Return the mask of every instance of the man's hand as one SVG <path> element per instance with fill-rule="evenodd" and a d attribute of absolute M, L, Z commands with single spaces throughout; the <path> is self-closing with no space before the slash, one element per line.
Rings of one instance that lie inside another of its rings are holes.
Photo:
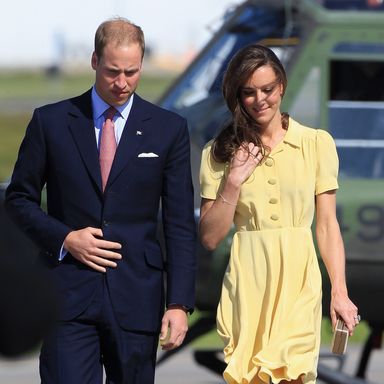
<path fill-rule="evenodd" d="M 103 234 L 101 229 L 97 228 L 88 227 L 83 229 L 70 232 L 64 240 L 64 249 L 71 253 L 72 256 L 82 263 L 99 272 L 105 273 L 107 267 L 114 268 L 118 265 L 112 260 L 118 260 L 122 258 L 121 254 L 113 251 L 121 249 L 121 244 L 114 242 L 102 240 Z"/>
<path fill-rule="evenodd" d="M 187 314 L 185 310 L 180 307 L 169 307 L 163 316 L 160 336 L 160 340 L 161 346 L 163 350 L 171 350 L 176 348 L 180 346 L 184 340 L 186 333 L 188 329 L 188 323 Z"/>

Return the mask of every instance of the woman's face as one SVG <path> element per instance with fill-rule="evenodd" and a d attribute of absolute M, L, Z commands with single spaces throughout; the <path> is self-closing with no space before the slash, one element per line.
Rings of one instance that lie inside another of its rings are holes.
<path fill-rule="evenodd" d="M 279 118 L 280 120 L 280 107 L 283 91 L 283 86 L 276 76 L 275 71 L 268 65 L 257 68 L 240 89 L 241 102 L 248 113 L 260 126 L 267 127 L 278 113 Z"/>

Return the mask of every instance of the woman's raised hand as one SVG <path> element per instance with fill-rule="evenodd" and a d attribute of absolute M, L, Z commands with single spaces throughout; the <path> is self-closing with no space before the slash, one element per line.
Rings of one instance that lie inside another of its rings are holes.
<path fill-rule="evenodd" d="M 253 143 L 243 143 L 235 153 L 231 161 L 230 166 L 230 175 L 234 178 L 241 184 L 245 182 L 253 172 L 256 167 L 261 161 L 263 157 L 262 153 L 260 148 Z"/>

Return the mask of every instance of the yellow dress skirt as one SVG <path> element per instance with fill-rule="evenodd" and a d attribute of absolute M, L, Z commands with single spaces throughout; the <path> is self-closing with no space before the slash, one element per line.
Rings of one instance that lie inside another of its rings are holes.
<path fill-rule="evenodd" d="M 230 261 L 224 279 L 221 299 L 217 316 L 218 331 L 225 343 L 225 360 L 228 364 L 224 374 L 227 383 L 250 383 L 254 384 L 269 383 L 271 377 L 274 384 L 283 379 L 295 379 L 302 375 L 303 383 L 315 383 L 320 336 L 321 308 L 321 277 L 313 244 L 311 231 L 307 228 L 285 228 L 260 231 L 241 231 L 236 233 L 233 239 Z"/>
<path fill-rule="evenodd" d="M 312 236 L 311 227 L 314 215 L 316 195 L 337 188 L 338 159 L 333 138 L 326 132 L 305 127 L 290 119 L 288 130 L 283 141 L 276 146 L 265 160 L 242 186 L 234 218 L 236 232 L 233 238 L 229 263 L 223 280 L 221 300 L 218 307 L 217 318 L 218 331 L 225 344 L 224 355 L 227 366 L 224 373 L 224 378 L 228 384 L 276 384 L 283 380 L 301 379 L 304 384 L 315 384 L 320 343 L 321 309 L 321 276 Z M 211 155 L 211 142 L 203 150 L 200 174 L 201 196 L 206 199 L 216 199 L 223 187 L 228 165 L 215 162 Z"/>

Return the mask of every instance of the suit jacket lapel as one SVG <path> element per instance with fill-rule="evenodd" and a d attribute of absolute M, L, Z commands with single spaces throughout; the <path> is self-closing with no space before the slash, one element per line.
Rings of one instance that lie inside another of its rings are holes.
<path fill-rule="evenodd" d="M 134 159 L 137 153 L 137 148 L 141 145 L 143 138 L 143 134 L 145 130 L 145 121 L 151 118 L 145 111 L 142 100 L 139 96 L 135 94 L 132 108 L 120 139 L 115 156 L 109 177 L 106 188 L 111 185 L 128 163 Z"/>
<path fill-rule="evenodd" d="M 91 91 L 89 91 L 77 98 L 71 99 L 72 107 L 69 112 L 69 128 L 78 147 L 80 154 L 89 173 L 91 178 L 100 191 L 101 193 L 101 177 L 97 146 L 94 127 L 93 115 L 91 97 Z"/>

